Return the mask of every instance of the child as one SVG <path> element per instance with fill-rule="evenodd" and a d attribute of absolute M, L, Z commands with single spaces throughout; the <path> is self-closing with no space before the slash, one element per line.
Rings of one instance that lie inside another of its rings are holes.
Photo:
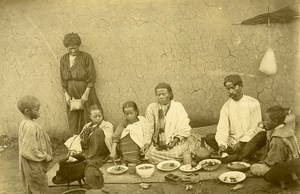
<path fill-rule="evenodd" d="M 40 106 L 40 102 L 36 97 L 30 96 L 25 96 L 19 100 L 17 106 L 20 111 L 24 116 L 24 117 L 19 126 L 19 163 L 22 183 L 26 193 L 37 193 L 39 194 L 48 192 L 48 179 L 46 174 L 49 163 L 52 159 L 52 151 L 50 143 L 50 139 L 48 135 L 35 121 L 40 115 L 39 110 Z"/>
<path fill-rule="evenodd" d="M 103 110 L 97 105 L 92 105 L 89 109 L 89 117 L 91 121 L 83 127 L 82 131 L 80 134 L 81 139 L 82 153 L 87 159 L 90 163 L 94 164 L 99 167 L 105 162 L 109 159 L 112 143 L 113 125 L 109 122 L 103 120 Z"/>
<path fill-rule="evenodd" d="M 287 125 L 284 121 L 285 121 L 286 115 L 285 109 L 280 106 L 273 106 L 266 110 L 265 119 L 262 123 L 267 132 L 267 136 L 266 153 L 263 161 L 257 164 L 253 164 L 251 167 L 251 172 L 258 176 L 262 176 L 268 172 L 274 165 L 284 162 L 288 160 L 300 157 L 300 152 L 296 136 L 294 134 L 294 130 L 291 125 Z"/>
<path fill-rule="evenodd" d="M 146 130 L 150 130 L 147 122 L 145 118 L 139 115 L 139 111 L 135 102 L 131 101 L 126 101 L 123 106 L 123 111 L 125 118 L 124 122 L 119 125 L 114 133 L 112 138 L 113 142 L 111 157 L 114 159 L 116 158 L 116 154 L 117 144 L 119 144 L 119 148 L 122 159 L 122 162 L 127 163 L 125 164 L 129 163 L 140 164 L 140 153 L 144 154 L 149 147 L 151 137 L 145 138 Z"/>

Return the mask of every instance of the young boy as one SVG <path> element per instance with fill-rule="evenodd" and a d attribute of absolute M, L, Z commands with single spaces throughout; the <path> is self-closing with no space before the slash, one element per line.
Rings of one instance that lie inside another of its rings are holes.
<path fill-rule="evenodd" d="M 82 154 L 87 158 L 88 162 L 93 164 L 99 167 L 109 159 L 112 143 L 113 125 L 109 122 L 104 120 L 104 116 L 103 111 L 101 107 L 97 105 L 92 105 L 89 109 L 89 116 L 91 122 L 87 123 L 83 128 L 81 134 L 80 132 L 82 150 Z"/>
<path fill-rule="evenodd" d="M 274 106 L 267 109 L 263 123 L 262 123 L 267 132 L 267 136 L 266 153 L 264 157 L 264 160 L 257 164 L 253 164 L 250 169 L 253 174 L 258 176 L 262 176 L 268 172 L 274 165 L 284 162 L 288 160 L 300 157 L 300 152 L 299 147 L 296 136 L 294 134 L 294 130 L 291 125 L 287 125 L 284 121 L 286 117 L 285 109 L 280 106 Z"/>
<path fill-rule="evenodd" d="M 40 115 L 39 110 L 40 106 L 40 102 L 36 97 L 32 96 L 25 96 L 19 100 L 17 106 L 20 111 L 24 116 L 24 117 L 19 126 L 19 164 L 21 176 L 22 183 L 26 193 L 47 193 L 48 189 L 48 179 L 46 174 L 49 163 L 52 159 L 52 151 L 50 143 L 50 139 L 48 135 L 35 121 Z"/>

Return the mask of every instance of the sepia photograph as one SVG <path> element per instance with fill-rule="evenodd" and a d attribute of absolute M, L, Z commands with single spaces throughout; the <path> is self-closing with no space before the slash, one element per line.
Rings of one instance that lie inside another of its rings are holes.
<path fill-rule="evenodd" d="M 265 194 L 300 194 L 300 0 L 74 0 L 0 0 L 0 194 L 99 194 L 103 193 L 120 194 Z"/>

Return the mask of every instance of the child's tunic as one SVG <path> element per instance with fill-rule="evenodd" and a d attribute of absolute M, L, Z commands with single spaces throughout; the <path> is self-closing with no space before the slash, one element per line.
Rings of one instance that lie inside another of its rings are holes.
<path fill-rule="evenodd" d="M 37 193 L 39 194 L 43 193 L 47 193 L 48 189 L 48 179 L 46 173 L 50 162 L 46 162 L 46 157 L 52 157 L 52 151 L 49 136 L 42 128 L 38 126 L 36 122 L 27 119 L 23 119 L 19 126 L 19 164 L 21 176 L 22 183 L 24 188 L 27 193 Z"/>

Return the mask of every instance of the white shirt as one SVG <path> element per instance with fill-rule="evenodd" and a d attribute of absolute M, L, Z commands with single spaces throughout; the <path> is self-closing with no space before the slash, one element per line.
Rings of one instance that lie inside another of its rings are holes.
<path fill-rule="evenodd" d="M 235 101 L 230 98 L 223 106 L 220 112 L 219 122 L 217 126 L 217 132 L 215 138 L 218 144 L 219 145 L 223 145 L 227 147 L 229 146 L 231 147 L 239 141 L 246 142 L 250 141 L 257 133 L 265 130 L 258 127 L 258 123 L 262 120 L 261 114 L 261 110 L 260 105 L 258 100 L 249 96 L 244 95 L 239 101 Z"/>
<path fill-rule="evenodd" d="M 70 68 L 74 65 L 74 61 L 76 56 L 69 55 L 69 58 Z"/>

